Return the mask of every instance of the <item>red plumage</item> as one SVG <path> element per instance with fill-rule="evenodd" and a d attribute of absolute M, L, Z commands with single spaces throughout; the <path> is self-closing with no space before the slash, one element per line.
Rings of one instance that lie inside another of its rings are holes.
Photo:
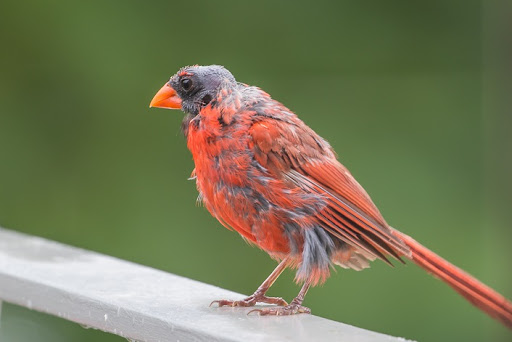
<path fill-rule="evenodd" d="M 388 225 L 366 192 L 337 158 L 329 144 L 306 125 L 291 111 L 258 88 L 238 83 L 227 70 L 219 66 L 194 66 L 181 69 L 154 97 L 151 106 L 183 109 L 187 114 L 182 127 L 194 160 L 197 187 L 205 206 L 223 225 L 240 233 L 247 240 L 282 262 L 253 295 L 242 301 L 219 300 L 218 305 L 251 306 L 258 302 L 275 303 L 284 307 L 258 310 L 261 314 L 292 314 L 310 311 L 301 305 L 308 288 L 326 280 L 333 264 L 358 270 L 368 267 L 369 260 L 380 259 L 390 264 L 389 257 L 402 261 L 402 257 L 410 259 L 451 286 L 473 304 L 508 326 L 512 326 L 512 304 L 499 294 L 441 258 L 406 235 L 395 230 Z M 289 306 L 280 298 L 266 298 L 265 293 L 285 267 L 297 267 L 296 280 L 304 283 L 302 290 Z"/>

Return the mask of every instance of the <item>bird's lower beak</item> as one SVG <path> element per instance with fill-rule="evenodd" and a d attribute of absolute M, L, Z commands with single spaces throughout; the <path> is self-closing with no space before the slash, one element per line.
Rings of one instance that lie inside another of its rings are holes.
<path fill-rule="evenodd" d="M 153 98 L 149 106 L 150 108 L 153 107 L 173 109 L 181 109 L 181 100 L 175 90 L 167 82 L 156 94 Z"/>

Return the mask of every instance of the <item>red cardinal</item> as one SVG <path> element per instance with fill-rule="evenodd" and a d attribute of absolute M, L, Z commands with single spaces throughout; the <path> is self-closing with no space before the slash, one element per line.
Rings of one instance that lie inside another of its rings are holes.
<path fill-rule="evenodd" d="M 411 238 L 388 225 L 366 192 L 339 161 L 330 145 L 303 122 L 291 111 L 259 88 L 237 82 L 231 73 L 221 65 L 184 67 L 172 77 L 153 98 L 150 107 L 181 109 L 186 113 L 182 127 L 195 163 L 193 174 L 202 201 L 209 212 L 228 228 L 236 230 L 246 240 L 264 250 L 280 263 L 254 294 L 240 301 L 222 300 L 214 301 L 220 306 L 253 306 L 258 302 L 275 304 L 279 306 L 257 310 L 262 315 L 287 315 L 311 312 L 301 304 L 309 287 L 326 281 L 333 265 L 359 270 L 369 267 L 369 261 L 379 259 L 391 265 L 390 257 L 403 263 L 402 257 L 409 259 L 448 284 L 474 305 L 507 326 L 512 328 L 512 304 L 499 294 L 460 269 L 446 261 Z M 296 281 L 304 284 L 298 295 L 289 305 L 281 298 L 266 297 L 266 292 L 286 267 L 297 268 Z"/>

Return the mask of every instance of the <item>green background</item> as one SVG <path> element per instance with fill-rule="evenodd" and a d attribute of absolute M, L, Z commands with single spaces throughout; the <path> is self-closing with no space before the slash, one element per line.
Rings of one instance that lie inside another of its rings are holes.
<path fill-rule="evenodd" d="M 4 1 L 0 5 L 0 225 L 108 254 L 247 294 L 251 293 L 276 265 L 266 254 L 245 244 L 238 235 L 225 229 L 202 208 L 195 207 L 196 192 L 194 183 L 186 180 L 194 166 L 179 130 L 182 112 L 147 108 L 153 95 L 179 67 L 191 64 L 223 64 L 243 83 L 258 85 L 289 107 L 333 145 L 340 158 L 372 196 L 389 223 L 407 233 L 511 298 L 512 294 L 512 269 L 510 201 L 510 118 L 501 116 L 493 89 L 504 89 L 482 69 L 486 58 L 494 59 L 494 19 L 489 33 L 484 28 L 486 12 L 480 1 L 260 1 L 248 3 L 241 1 Z M 325 285 L 311 290 L 304 303 L 317 315 L 388 334 L 424 341 L 510 341 L 511 333 L 467 303 L 446 286 L 411 264 L 393 269 L 378 261 L 364 272 L 338 270 Z M 84 329 L 74 323 L 4 304 L 0 337 L 8 341 L 123 341 L 121 337 Z M 291 300 L 299 290 L 288 270 L 269 292 Z"/>

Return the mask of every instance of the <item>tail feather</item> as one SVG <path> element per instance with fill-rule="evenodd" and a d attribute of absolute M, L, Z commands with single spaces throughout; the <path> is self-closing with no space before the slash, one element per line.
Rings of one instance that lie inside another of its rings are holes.
<path fill-rule="evenodd" d="M 411 260 L 418 265 L 427 271 L 445 282 L 475 306 L 501 322 L 507 327 L 512 328 L 512 303 L 504 297 L 469 274 L 445 260 L 416 241 L 407 235 L 393 229 L 393 233 L 405 243 L 410 248 L 412 255 Z"/>

